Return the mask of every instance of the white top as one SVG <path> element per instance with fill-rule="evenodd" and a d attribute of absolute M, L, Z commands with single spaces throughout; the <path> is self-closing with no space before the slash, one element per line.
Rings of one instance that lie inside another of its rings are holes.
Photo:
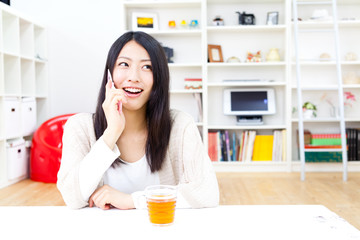
<path fill-rule="evenodd" d="M 141 159 L 137 161 L 132 163 L 126 162 L 120 159 L 124 164 L 120 164 L 117 166 L 108 168 L 104 175 L 104 183 L 124 193 L 131 194 L 136 191 L 143 191 L 147 186 L 152 185 L 156 185 L 160 184 L 159 176 L 157 172 L 153 173 L 152 174 L 145 154 Z"/>
<path fill-rule="evenodd" d="M 136 208 L 138 209 L 142 209 L 146 208 L 146 202 L 144 190 L 147 186 L 160 184 L 160 180 L 158 172 L 152 173 L 149 165 L 147 161 L 146 154 L 139 160 L 132 163 L 120 159 L 124 164 L 114 167 L 110 166 L 106 171 L 103 176 L 104 183 L 121 192 L 131 194 Z M 93 177 L 95 169 L 90 172 L 86 172 L 86 170 L 92 167 L 87 165 L 85 161 L 81 166 L 80 169 L 79 181 L 81 194 L 84 201 L 88 201 L 92 193 L 92 184 L 94 177 Z M 179 192 L 177 198 L 177 208 L 190 208 L 189 204 Z"/>

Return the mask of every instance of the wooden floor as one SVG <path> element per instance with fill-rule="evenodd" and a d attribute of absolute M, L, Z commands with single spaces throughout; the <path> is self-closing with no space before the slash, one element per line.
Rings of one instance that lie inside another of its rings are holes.
<path fill-rule="evenodd" d="M 349 173 L 349 177 L 347 182 L 343 182 L 341 173 L 307 173 L 306 177 L 306 181 L 302 182 L 298 173 L 217 173 L 220 190 L 220 204 L 225 205 L 242 205 L 297 204 L 320 204 L 325 206 L 346 220 L 360 230 L 360 173 Z M 64 204 L 60 194 L 57 189 L 55 184 L 49 184 L 31 181 L 27 179 L 6 188 L 0 189 L 0 206 L 60 206 Z"/>

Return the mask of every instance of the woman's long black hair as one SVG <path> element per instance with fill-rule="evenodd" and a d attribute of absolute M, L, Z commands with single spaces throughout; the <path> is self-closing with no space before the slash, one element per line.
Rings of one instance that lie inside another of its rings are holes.
<path fill-rule="evenodd" d="M 124 45 L 130 41 L 133 40 L 145 48 L 149 55 L 151 60 L 153 79 L 153 87 L 146 106 L 146 118 L 148 134 L 147 137 L 145 150 L 148 163 L 152 172 L 160 170 L 166 154 L 170 136 L 171 126 L 171 119 L 169 105 L 169 71 L 165 54 L 163 49 L 159 42 L 149 35 L 143 32 L 134 32 L 130 31 L 122 35 L 114 42 L 109 51 L 98 98 L 96 110 L 94 117 L 94 127 L 96 139 L 99 139 L 103 134 L 107 126 L 107 121 L 102 106 L 105 99 L 105 87 L 107 83 L 107 68 L 112 73 L 117 58 Z"/>

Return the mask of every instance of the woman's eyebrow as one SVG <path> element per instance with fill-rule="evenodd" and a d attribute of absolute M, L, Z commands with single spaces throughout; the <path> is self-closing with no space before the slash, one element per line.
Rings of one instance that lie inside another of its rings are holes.
<path fill-rule="evenodd" d="M 128 57 L 124 56 L 119 56 L 118 59 L 122 58 L 132 61 L 132 59 Z M 152 61 L 149 59 L 142 59 L 139 61 L 143 62 L 148 61 Z"/>

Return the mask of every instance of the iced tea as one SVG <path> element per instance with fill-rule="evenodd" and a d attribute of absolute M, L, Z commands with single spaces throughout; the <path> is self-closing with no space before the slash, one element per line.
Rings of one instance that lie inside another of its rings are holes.
<path fill-rule="evenodd" d="M 149 217 L 151 223 L 155 225 L 169 225 L 173 223 L 175 214 L 176 198 L 176 187 L 161 185 L 156 186 L 151 186 L 146 189 L 146 195 Z"/>

